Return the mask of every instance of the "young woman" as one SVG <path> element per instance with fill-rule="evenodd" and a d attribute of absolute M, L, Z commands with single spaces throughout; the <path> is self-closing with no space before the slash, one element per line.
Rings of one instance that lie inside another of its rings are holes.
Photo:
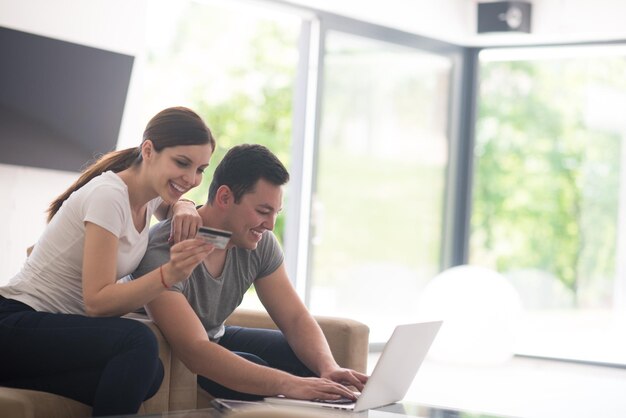
<path fill-rule="evenodd" d="M 200 183 L 216 144 L 209 129 L 199 116 L 187 108 L 177 107 L 162 110 L 148 122 L 140 147 L 108 153 L 86 169 L 77 181 L 50 205 L 47 227 L 20 271 L 6 287 L 0 287 L 0 385 L 45 391 L 65 396 L 93 406 L 93 416 L 136 413 L 141 403 L 156 393 L 162 380 L 163 371 L 154 334 L 140 322 L 118 317 L 142 306 L 176 283 L 186 279 L 192 271 L 214 248 L 200 240 L 183 238 L 194 236 L 201 222 L 192 203 L 179 200 L 183 194 Z M 146 251 L 150 220 L 153 214 L 162 220 L 173 212 L 180 213 L 172 239 L 169 262 L 129 283 L 115 283 L 121 278 L 133 272 Z"/>

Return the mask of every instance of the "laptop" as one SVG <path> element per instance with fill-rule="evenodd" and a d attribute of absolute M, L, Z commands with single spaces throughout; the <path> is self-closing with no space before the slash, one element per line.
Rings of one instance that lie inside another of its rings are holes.
<path fill-rule="evenodd" d="M 382 353 L 373 371 L 356 402 L 344 403 L 327 402 L 320 400 L 315 401 L 291 399 L 283 397 L 266 397 L 264 402 L 286 405 L 328 408 L 358 412 L 391 404 L 402 400 L 406 394 L 427 354 L 441 326 L 442 321 L 433 321 L 410 324 L 399 325 L 395 328 Z"/>

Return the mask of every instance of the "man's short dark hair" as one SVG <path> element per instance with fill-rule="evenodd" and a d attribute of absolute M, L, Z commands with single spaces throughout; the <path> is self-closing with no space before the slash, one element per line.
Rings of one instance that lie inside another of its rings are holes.
<path fill-rule="evenodd" d="M 234 194 L 235 203 L 239 203 L 244 194 L 252 192 L 258 180 L 263 179 L 277 186 L 281 186 L 289 182 L 289 173 L 277 157 L 265 146 L 257 144 L 242 144 L 230 149 L 216 168 L 208 193 L 208 202 L 213 203 L 219 187 L 226 184 Z"/>

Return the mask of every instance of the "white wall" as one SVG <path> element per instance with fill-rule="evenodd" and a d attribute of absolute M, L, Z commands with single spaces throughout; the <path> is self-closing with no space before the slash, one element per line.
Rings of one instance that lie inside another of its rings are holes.
<path fill-rule="evenodd" d="M 21 267 L 26 257 L 26 249 L 35 243 L 41 234 L 46 224 L 46 210 L 51 201 L 68 187 L 77 178 L 77 173 L 73 173 L 0 164 L 0 187 L 3 197 L 0 207 L 0 218 L 3 224 L 0 242 L 0 285 L 6 283 Z"/>
<path fill-rule="evenodd" d="M 144 40 L 144 20 L 147 0 L 0 0 L 0 25 L 14 29 L 134 56 L 142 47 Z M 19 270 L 25 259 L 25 248 L 35 243 L 45 226 L 45 211 L 50 202 L 76 179 L 78 173 L 39 169 L 0 164 L 0 189 L 2 196 L 0 207 L 0 218 L 3 223 L 3 231 L 0 237 L 0 285 L 4 284 Z M 125 112 L 122 132 L 134 133 L 132 111 Z M 0 138 L 3 147 L 10 146 L 10 138 Z"/>

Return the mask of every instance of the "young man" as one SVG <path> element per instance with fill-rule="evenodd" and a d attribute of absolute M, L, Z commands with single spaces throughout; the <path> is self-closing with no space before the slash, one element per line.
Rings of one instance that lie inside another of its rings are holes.
<path fill-rule="evenodd" d="M 282 186 L 288 182 L 289 175 L 282 163 L 265 147 L 258 145 L 240 145 L 230 150 L 217 167 L 211 184 L 207 203 L 198 209 L 203 225 L 233 232 L 230 241 L 225 250 L 215 249 L 193 272 L 188 280 L 177 284 L 147 305 L 148 312 L 187 367 L 198 375 L 198 383 L 213 396 L 234 399 L 258 399 L 264 396 L 284 395 L 295 399 L 335 399 L 343 397 L 354 399 L 353 393 L 345 384 L 361 390 L 368 377 L 355 371 L 339 367 L 333 358 L 322 331 L 299 298 L 287 276 L 282 251 L 272 231 L 278 214 L 282 207 Z M 261 302 L 281 331 L 224 327 L 223 322 L 241 302 L 245 292 L 253 283 Z M 167 284 L 170 227 L 167 221 L 152 227 L 147 253 L 134 276 L 138 277 L 163 265 L 164 284 Z"/>

